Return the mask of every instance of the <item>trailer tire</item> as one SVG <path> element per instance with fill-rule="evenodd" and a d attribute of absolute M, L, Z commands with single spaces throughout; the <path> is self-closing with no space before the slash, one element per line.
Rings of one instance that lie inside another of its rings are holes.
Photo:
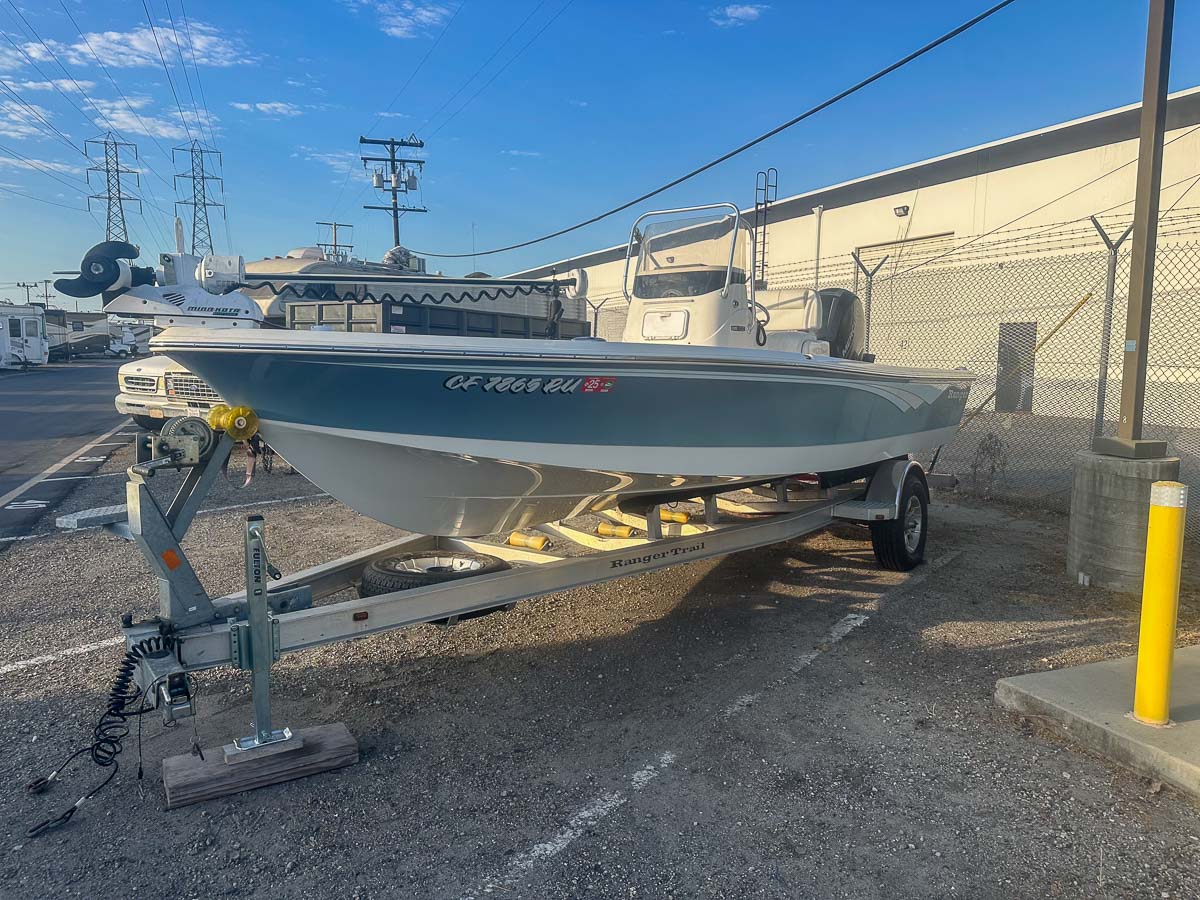
<path fill-rule="evenodd" d="M 470 552 L 429 550 L 399 554 L 378 559 L 366 566 L 362 572 L 359 595 L 365 597 L 428 586 L 478 575 L 495 573 L 510 568 L 508 563 L 495 556 Z"/>
<path fill-rule="evenodd" d="M 882 568 L 895 571 L 909 571 L 923 562 L 928 529 L 928 488 L 918 472 L 909 472 L 905 479 L 900 495 L 898 518 L 889 521 L 874 522 L 870 525 L 873 549 L 878 563 Z"/>

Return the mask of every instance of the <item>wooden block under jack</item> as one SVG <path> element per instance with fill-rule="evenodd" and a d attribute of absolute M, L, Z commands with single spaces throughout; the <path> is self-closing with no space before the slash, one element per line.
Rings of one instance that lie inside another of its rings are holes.
<path fill-rule="evenodd" d="M 267 745 L 267 753 L 253 751 L 234 762 L 226 762 L 224 747 L 205 748 L 203 761 L 198 755 L 186 754 L 166 758 L 161 766 L 168 810 L 245 791 L 351 765 L 360 759 L 357 742 L 343 722 L 298 729 L 287 743 L 297 742 L 289 750 L 277 745 Z"/>

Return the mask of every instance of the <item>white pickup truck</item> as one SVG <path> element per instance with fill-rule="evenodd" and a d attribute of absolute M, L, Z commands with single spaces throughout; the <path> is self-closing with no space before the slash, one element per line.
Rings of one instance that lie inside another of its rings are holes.
<path fill-rule="evenodd" d="M 182 415 L 192 415 L 206 418 L 211 407 L 224 402 L 220 396 L 202 380 L 168 357 L 154 356 L 127 362 L 118 369 L 119 392 L 114 401 L 117 411 L 128 415 L 141 427 L 156 430 L 169 418 Z"/>

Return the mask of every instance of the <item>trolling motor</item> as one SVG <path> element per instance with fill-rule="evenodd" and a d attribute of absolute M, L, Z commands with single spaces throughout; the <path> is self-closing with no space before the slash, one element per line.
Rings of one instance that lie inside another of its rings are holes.
<path fill-rule="evenodd" d="M 195 256 L 181 252 L 161 254 L 159 269 L 131 265 L 141 253 L 136 246 L 124 241 L 105 241 L 94 246 L 84 255 L 77 277 L 56 279 L 55 288 L 65 295 L 78 298 L 102 296 L 105 313 L 154 319 L 156 327 L 164 328 L 173 325 L 195 325 L 215 327 L 255 327 L 262 322 L 262 312 L 253 300 L 236 289 L 245 282 L 245 265 L 242 256 Z"/>
<path fill-rule="evenodd" d="M 140 254 L 138 248 L 125 241 L 104 241 L 92 247 L 83 258 L 78 276 L 72 279 L 57 279 L 54 283 L 56 290 L 68 296 L 82 299 L 102 294 L 106 303 L 116 297 L 121 290 L 135 286 L 155 285 L 155 273 L 153 268 L 131 266 L 127 260 L 135 260 Z"/>

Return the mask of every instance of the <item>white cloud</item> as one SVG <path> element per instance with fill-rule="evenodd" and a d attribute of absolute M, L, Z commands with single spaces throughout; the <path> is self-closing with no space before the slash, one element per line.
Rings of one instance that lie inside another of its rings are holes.
<path fill-rule="evenodd" d="M 110 67 L 125 68 L 161 65 L 158 46 L 169 63 L 181 55 L 190 63 L 194 60 L 197 65 L 223 68 L 257 61 L 257 57 L 237 38 L 206 23 L 192 21 L 190 29 L 180 28 L 176 31 L 158 26 L 153 32 L 149 25 L 140 25 L 128 31 L 90 32 L 78 42 L 64 42 L 47 39 L 45 48 L 38 42 L 26 42 L 21 49 L 36 62 L 52 62 L 47 47 L 69 64 L 83 67 L 96 66 L 96 59 L 92 51 Z M 0 52 L 0 69 L 18 69 L 24 60 Z"/>
<path fill-rule="evenodd" d="M 540 157 L 544 155 L 541 151 L 535 151 L 515 149 L 508 149 L 500 151 L 502 154 L 517 157 Z"/>
<path fill-rule="evenodd" d="M 282 101 L 260 101 L 258 102 L 231 102 L 229 106 L 242 111 L 258 112 L 270 117 L 291 117 L 303 114 L 303 108 L 291 103 Z"/>
<path fill-rule="evenodd" d="M 19 139 L 41 136 L 46 126 L 42 124 L 38 117 L 48 121 L 52 116 L 47 109 L 36 104 L 24 105 L 11 100 L 2 100 L 0 104 L 0 136 Z"/>
<path fill-rule="evenodd" d="M 388 111 L 378 113 L 378 116 L 384 118 L 411 118 L 408 114 L 397 112 L 392 112 Z"/>
<path fill-rule="evenodd" d="M 575 106 L 581 108 L 585 108 L 589 106 L 589 101 L 573 99 L 568 101 L 570 105 Z"/>
<path fill-rule="evenodd" d="M 4 79 L 0 79 L 6 86 L 15 91 L 41 91 L 60 90 L 64 92 L 90 91 L 97 84 L 92 81 L 79 79 L 74 81 L 67 79 L 55 79 L 47 81 L 23 81 Z"/>
<path fill-rule="evenodd" d="M 91 104 L 98 114 L 95 123 L 102 128 L 111 127 L 124 134 L 141 135 L 176 140 L 187 138 L 189 128 L 193 136 L 198 136 L 206 129 L 211 133 L 217 131 L 215 117 L 207 116 L 201 111 L 199 118 L 193 111 L 185 110 L 182 121 L 177 111 L 158 113 L 151 109 L 153 101 L 148 97 L 127 96 L 128 106 L 124 100 L 91 100 Z M 186 130 L 182 122 L 187 124 Z"/>
<path fill-rule="evenodd" d="M 74 175 L 83 173 L 83 167 L 57 162 L 32 158 L 18 159 L 6 156 L 0 156 L 0 166 L 6 166 L 11 168 L 35 171 L 40 170 L 45 171 L 47 170 L 62 174 Z"/>
<path fill-rule="evenodd" d="M 720 27 L 726 27 L 739 26 L 758 21 L 764 11 L 770 8 L 767 4 L 732 4 L 714 9 L 709 14 L 710 21 Z"/>
<path fill-rule="evenodd" d="M 360 170 L 361 161 L 357 154 L 349 151 L 322 151 L 312 147 L 302 145 L 297 148 L 306 160 L 324 165 L 328 167 L 338 174 L 344 175 L 353 171 Z"/>
<path fill-rule="evenodd" d="M 381 31 L 393 37 L 407 39 L 425 36 L 446 23 L 453 11 L 449 6 L 425 0 L 342 0 L 344 6 L 356 12 L 362 9 L 370 9 L 376 13 Z"/>

